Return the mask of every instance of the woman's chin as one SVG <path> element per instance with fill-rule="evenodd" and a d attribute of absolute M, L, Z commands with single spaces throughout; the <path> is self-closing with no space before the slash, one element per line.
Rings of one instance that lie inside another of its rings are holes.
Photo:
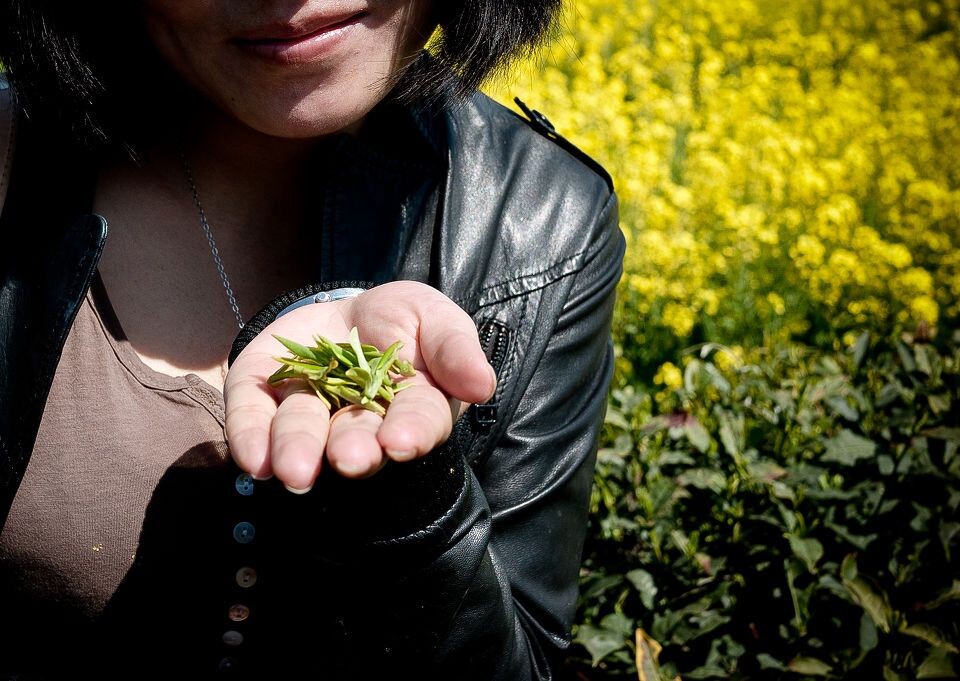
<path fill-rule="evenodd" d="M 220 108 L 225 114 L 257 132 L 277 138 L 300 139 L 318 138 L 341 132 L 351 133 L 358 129 L 362 120 L 376 104 L 378 98 L 371 97 L 369 101 L 359 101 L 355 98 L 335 101 L 313 92 L 313 96 L 297 101 L 285 101 L 282 96 L 270 97 L 258 96 L 240 104 L 224 103 Z"/>

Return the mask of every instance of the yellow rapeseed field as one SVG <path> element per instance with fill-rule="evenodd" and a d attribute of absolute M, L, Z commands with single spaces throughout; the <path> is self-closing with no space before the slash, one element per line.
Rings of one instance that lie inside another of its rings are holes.
<path fill-rule="evenodd" d="M 651 370 L 667 386 L 680 380 L 679 369 L 662 363 L 693 342 L 708 340 L 749 345 L 798 338 L 817 344 L 848 344 L 861 327 L 885 332 L 925 325 L 950 325 L 960 312 L 960 17 L 960 0 L 578 0 L 568 6 L 560 35 L 551 47 L 488 89 L 504 103 L 517 96 L 547 115 L 559 130 L 610 170 L 616 183 L 628 249 L 617 328 L 622 347 L 621 370 Z"/>

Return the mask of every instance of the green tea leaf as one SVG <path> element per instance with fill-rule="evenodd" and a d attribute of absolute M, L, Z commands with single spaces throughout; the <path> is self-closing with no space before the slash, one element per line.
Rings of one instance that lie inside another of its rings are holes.
<path fill-rule="evenodd" d="M 831 673 L 833 668 L 828 664 L 818 659 L 810 657 L 796 657 L 787 664 L 789 671 L 799 674 L 804 674 L 814 676 L 827 676 Z"/>
<path fill-rule="evenodd" d="M 854 466 L 859 460 L 874 457 L 876 450 L 876 444 L 872 441 L 855 434 L 844 428 L 839 434 L 825 441 L 826 452 L 820 459 L 826 462 L 835 462 L 845 466 Z"/>
<path fill-rule="evenodd" d="M 814 538 L 801 538 L 792 534 L 786 535 L 794 555 L 800 559 L 806 566 L 808 571 L 812 573 L 816 571 L 816 563 L 822 558 L 824 551 L 822 544 Z"/>
<path fill-rule="evenodd" d="M 780 671 L 787 671 L 787 667 L 779 660 L 766 653 L 759 653 L 756 657 L 758 663 L 761 669 L 774 669 Z"/>
<path fill-rule="evenodd" d="M 359 367 L 369 372 L 370 367 L 359 340 L 359 337 L 357 327 L 354 326 L 350 332 L 350 345 L 356 356 Z"/>
<path fill-rule="evenodd" d="M 949 653 L 943 649 L 935 648 L 934 647 L 917 670 L 916 678 L 919 679 L 957 678 L 957 672 Z"/>
<path fill-rule="evenodd" d="M 622 648 L 626 647 L 626 641 L 622 635 L 614 631 L 586 624 L 579 626 L 574 642 L 584 646 L 591 655 L 592 665 L 596 666 L 611 653 Z"/>
<path fill-rule="evenodd" d="M 890 633 L 893 613 L 885 594 L 873 587 L 861 577 L 857 577 L 851 580 L 844 579 L 843 584 L 856 603 L 861 606 L 872 619 L 877 628 L 886 633 Z"/>
<path fill-rule="evenodd" d="M 722 493 L 726 487 L 726 479 L 724 475 L 717 471 L 705 468 L 695 468 L 687 471 L 678 476 L 677 481 L 681 486 L 692 486 L 698 489 L 709 490 L 717 494 Z"/>
<path fill-rule="evenodd" d="M 317 360 L 315 359 L 313 351 L 309 348 L 296 342 L 274 334 L 273 337 L 294 354 L 304 360 L 309 359 Z"/>
<path fill-rule="evenodd" d="M 954 579 L 950 587 L 949 587 L 943 591 L 932 601 L 924 606 L 927 609 L 935 609 L 954 601 L 960 600 L 960 581 Z"/>
<path fill-rule="evenodd" d="M 692 445 L 701 452 L 706 452 L 709 448 L 711 439 L 709 434 L 699 421 L 695 417 L 689 416 L 683 427 L 683 432 Z"/>
<path fill-rule="evenodd" d="M 879 641 L 876 625 L 871 617 L 865 611 L 861 616 L 859 628 L 859 642 L 861 650 L 865 652 L 872 650 L 876 647 Z"/>
<path fill-rule="evenodd" d="M 955 654 L 960 652 L 955 644 L 948 640 L 946 636 L 938 629 L 930 625 L 921 623 L 917 623 L 912 625 L 901 627 L 900 632 L 904 634 L 924 641 L 935 647 Z"/>
<path fill-rule="evenodd" d="M 853 347 L 853 365 L 855 370 L 861 367 L 865 358 L 869 348 L 870 336 L 870 332 L 863 332 L 858 338 Z"/>
<path fill-rule="evenodd" d="M 658 590 L 650 573 L 642 569 L 635 569 L 626 573 L 626 577 L 631 583 L 640 595 L 641 601 L 647 610 L 652 610 L 654 606 L 654 599 Z"/>

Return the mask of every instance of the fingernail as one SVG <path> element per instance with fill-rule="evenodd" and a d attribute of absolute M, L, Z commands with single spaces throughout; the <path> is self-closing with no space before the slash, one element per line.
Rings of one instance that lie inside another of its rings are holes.
<path fill-rule="evenodd" d="M 395 450 L 387 449 L 386 452 L 391 459 L 398 461 L 408 461 L 415 457 L 417 451 L 413 450 Z"/>
<path fill-rule="evenodd" d="M 488 364 L 488 368 L 492 381 L 492 385 L 496 386 L 497 380 L 497 375 L 495 370 L 492 365 Z"/>
<path fill-rule="evenodd" d="M 265 481 L 270 479 L 274 477 L 272 473 L 270 475 L 264 476 L 251 475 L 252 478 L 257 481 Z"/>
<path fill-rule="evenodd" d="M 305 494 L 311 490 L 313 486 L 308 486 L 307 488 L 301 489 L 294 488 L 290 486 L 285 484 L 285 488 L 290 492 L 294 494 L 301 495 Z"/>

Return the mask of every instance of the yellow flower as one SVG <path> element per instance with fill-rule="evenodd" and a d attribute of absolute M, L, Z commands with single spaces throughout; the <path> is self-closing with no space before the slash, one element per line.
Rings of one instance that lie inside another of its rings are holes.
<path fill-rule="evenodd" d="M 769 292 L 766 297 L 771 308 L 777 316 L 782 316 L 786 310 L 785 302 L 781 296 L 773 292 Z"/>
<path fill-rule="evenodd" d="M 683 376 L 681 370 L 671 362 L 666 362 L 660 366 L 654 377 L 654 383 L 661 385 L 670 390 L 674 390 L 680 388 L 683 384 Z"/>

